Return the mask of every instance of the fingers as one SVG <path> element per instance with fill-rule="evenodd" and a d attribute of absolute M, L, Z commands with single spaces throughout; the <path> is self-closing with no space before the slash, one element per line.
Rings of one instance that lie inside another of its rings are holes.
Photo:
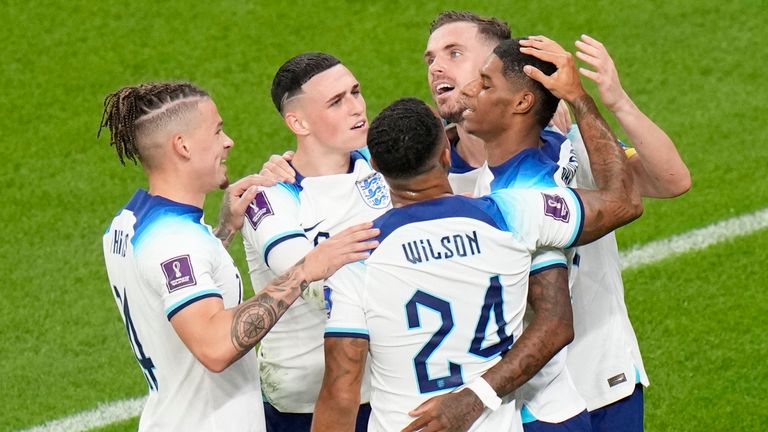
<path fill-rule="evenodd" d="M 580 40 L 575 41 L 575 45 L 579 51 L 591 56 L 596 57 L 600 56 L 601 52 L 604 52 L 604 49 L 601 44 L 599 47 L 591 45 Z"/>
<path fill-rule="evenodd" d="M 253 186 L 264 187 L 274 186 L 277 182 L 261 175 L 253 174 L 243 178 L 230 185 L 227 189 L 227 193 L 234 197 L 239 197 L 248 189 Z"/>
<path fill-rule="evenodd" d="M 576 52 L 576 57 L 594 67 L 597 69 L 601 68 L 603 61 L 600 59 L 591 55 L 586 54 L 580 51 Z"/>
<path fill-rule="evenodd" d="M 261 175 L 269 178 L 275 181 L 295 182 L 295 171 L 287 161 L 293 158 L 293 151 L 289 151 L 281 155 L 272 155 L 264 165 L 260 173 Z"/>
<path fill-rule="evenodd" d="M 524 73 L 531 78 L 539 82 L 549 89 L 552 82 L 552 78 L 545 74 L 537 68 L 533 66 L 527 65 L 523 69 Z"/>
<path fill-rule="evenodd" d="M 412 432 L 419 431 L 423 428 L 427 427 L 432 419 L 432 416 L 424 416 L 418 418 L 407 425 L 401 432 Z"/>
<path fill-rule="evenodd" d="M 544 36 L 538 35 L 530 36 L 526 39 L 520 40 L 520 45 L 524 47 L 528 47 L 535 48 L 540 50 L 553 52 L 556 53 L 567 53 L 565 49 L 556 42 Z"/>
<path fill-rule="evenodd" d="M 251 186 L 233 203 L 232 208 L 236 209 L 236 213 L 240 213 L 244 214 L 247 207 L 254 199 L 259 190 L 259 186 Z"/>
<path fill-rule="evenodd" d="M 579 72 L 584 76 L 596 82 L 598 82 L 599 77 L 598 73 L 585 68 L 579 68 Z"/>
<path fill-rule="evenodd" d="M 521 47 L 520 51 L 525 54 L 530 55 L 539 59 L 545 61 L 552 63 L 559 68 L 560 68 L 566 64 L 567 60 L 571 57 L 569 53 L 565 52 L 559 52 L 543 50 L 535 48 L 525 47 Z"/>

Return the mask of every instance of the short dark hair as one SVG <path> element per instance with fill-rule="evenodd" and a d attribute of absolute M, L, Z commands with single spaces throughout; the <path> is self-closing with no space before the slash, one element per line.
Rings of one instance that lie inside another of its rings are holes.
<path fill-rule="evenodd" d="M 147 164 L 145 156 L 142 152 L 140 144 L 140 138 L 146 130 L 177 119 L 189 112 L 200 98 L 209 98 L 208 92 L 188 82 L 156 82 L 124 87 L 106 96 L 104 102 L 104 108 L 97 139 L 104 127 L 110 130 L 110 144 L 115 147 L 120 162 L 125 166 L 125 159 L 129 159 L 136 164 L 138 159 Z"/>
<path fill-rule="evenodd" d="M 301 92 L 301 87 L 313 77 L 318 74 L 327 70 L 341 63 L 340 60 L 333 56 L 322 52 L 309 52 L 295 56 L 284 63 L 278 70 L 272 82 L 271 95 L 274 104 L 278 111 L 283 115 L 283 106 L 286 100 Z"/>
<path fill-rule="evenodd" d="M 367 144 L 373 161 L 378 171 L 386 177 L 396 179 L 407 179 L 425 172 L 429 169 L 428 162 L 438 146 L 442 142 L 441 138 L 444 134 L 443 126 L 436 113 L 424 102 L 416 98 L 409 97 L 399 99 L 388 106 L 378 114 L 371 124 L 367 138 Z"/>
<path fill-rule="evenodd" d="M 509 82 L 517 82 L 534 93 L 537 101 L 534 113 L 542 128 L 548 124 L 556 111 L 559 99 L 555 96 L 539 82 L 527 76 L 523 71 L 524 65 L 530 65 L 536 67 L 544 73 L 550 75 L 555 72 L 557 68 L 554 64 L 539 59 L 533 56 L 520 53 L 520 39 L 511 39 L 502 42 L 493 50 L 493 54 L 497 56 L 503 63 L 503 73 Z"/>
<path fill-rule="evenodd" d="M 432 22 L 430 28 L 430 35 L 439 28 L 445 25 L 457 22 L 466 22 L 476 24 L 478 28 L 478 33 L 489 41 L 494 43 L 498 43 L 511 38 L 511 31 L 507 23 L 494 17 L 483 17 L 468 11 L 447 10 L 440 13 Z"/>

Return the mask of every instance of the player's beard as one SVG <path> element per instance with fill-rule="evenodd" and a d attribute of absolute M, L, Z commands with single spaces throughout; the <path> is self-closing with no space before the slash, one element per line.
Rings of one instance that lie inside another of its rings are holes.
<path fill-rule="evenodd" d="M 220 183 L 219 188 L 223 190 L 227 188 L 229 185 L 229 180 L 226 174 L 225 173 L 223 181 Z"/>
<path fill-rule="evenodd" d="M 445 112 L 440 112 L 440 116 L 449 123 L 453 123 L 458 124 L 463 122 L 463 114 L 464 108 L 453 107 L 453 109 Z"/>

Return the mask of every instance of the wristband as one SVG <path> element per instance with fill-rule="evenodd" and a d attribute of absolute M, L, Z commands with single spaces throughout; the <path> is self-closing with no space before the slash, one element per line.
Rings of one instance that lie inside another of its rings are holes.
<path fill-rule="evenodd" d="M 490 385 L 481 377 L 479 377 L 465 386 L 467 388 L 473 391 L 486 407 L 493 411 L 497 410 L 500 406 L 502 401 Z"/>

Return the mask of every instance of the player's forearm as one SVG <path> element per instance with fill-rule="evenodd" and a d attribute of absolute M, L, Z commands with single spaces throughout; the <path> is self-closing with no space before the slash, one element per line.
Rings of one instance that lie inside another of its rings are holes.
<path fill-rule="evenodd" d="M 671 138 L 636 106 L 632 100 L 627 96 L 612 111 L 622 128 L 627 134 L 629 140 L 637 151 L 637 155 L 631 159 L 635 180 L 642 195 L 659 198 L 671 198 L 682 194 L 690 190 L 691 182 L 689 170 L 681 158 Z"/>
<path fill-rule="evenodd" d="M 235 308 L 231 326 L 231 343 L 238 352 L 245 352 L 253 348 L 275 324 L 290 306 L 309 285 L 310 281 L 304 273 L 304 260 L 302 259 L 287 271 L 274 279 L 253 297 Z"/>
<path fill-rule="evenodd" d="M 579 244 L 589 243 L 616 228 L 630 222 L 641 215 L 643 208 L 639 193 L 634 183 L 632 174 L 628 166 L 626 156 L 610 128 L 600 114 L 592 98 L 585 94 L 575 99 L 571 103 L 589 158 L 594 179 L 599 190 L 580 192 L 586 213 L 584 229 L 579 239 Z"/>
<path fill-rule="evenodd" d="M 326 391 L 321 391 L 320 395 L 316 403 L 311 428 L 312 432 L 337 432 L 348 431 L 350 432 L 355 430 L 356 419 L 360 403 L 359 394 L 359 390 L 336 395 Z"/>
<path fill-rule="evenodd" d="M 511 393 L 530 379 L 558 352 L 573 340 L 572 312 L 568 290 L 566 269 L 552 269 L 530 276 L 529 302 L 535 313 L 534 318 L 518 339 L 500 361 L 482 376 L 501 397 Z"/>

